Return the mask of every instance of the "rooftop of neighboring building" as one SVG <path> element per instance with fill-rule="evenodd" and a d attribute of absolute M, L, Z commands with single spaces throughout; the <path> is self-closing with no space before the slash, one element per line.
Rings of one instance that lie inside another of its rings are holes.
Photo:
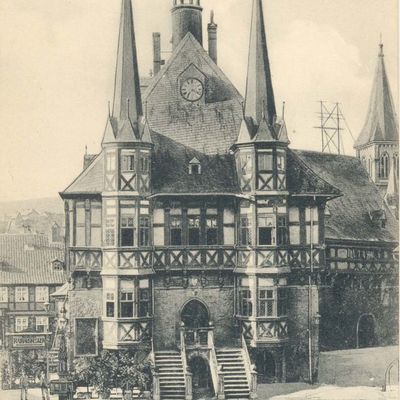
<path fill-rule="evenodd" d="M 67 279 L 65 270 L 55 263 L 52 262 L 55 260 L 64 260 L 64 251 L 61 245 L 50 244 L 47 237 L 43 235 L 31 234 L 0 234 L 0 284 L 5 284 L 62 285 Z"/>

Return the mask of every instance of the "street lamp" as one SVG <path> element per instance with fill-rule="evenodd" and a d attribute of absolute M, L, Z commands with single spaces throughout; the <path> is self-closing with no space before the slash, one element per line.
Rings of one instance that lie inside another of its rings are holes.
<path fill-rule="evenodd" d="M 50 304 L 49 302 L 45 302 L 44 304 L 44 308 L 46 312 L 48 320 L 48 322 L 46 326 L 45 337 L 45 345 L 46 363 L 46 377 L 48 380 L 49 370 L 48 349 L 48 343 L 49 325 L 49 316 Z"/>

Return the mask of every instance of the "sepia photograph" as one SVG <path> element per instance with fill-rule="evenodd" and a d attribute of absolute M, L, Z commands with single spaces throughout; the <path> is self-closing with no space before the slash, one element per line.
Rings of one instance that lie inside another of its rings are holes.
<path fill-rule="evenodd" d="M 0 323 L 0 400 L 399 400 L 399 122 L 399 1 L 393 0 L 0 0 Z"/>

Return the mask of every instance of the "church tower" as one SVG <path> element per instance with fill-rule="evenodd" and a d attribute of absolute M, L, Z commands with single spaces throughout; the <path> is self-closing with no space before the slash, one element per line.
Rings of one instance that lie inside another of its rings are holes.
<path fill-rule="evenodd" d="M 379 44 L 379 49 L 378 60 L 366 120 L 359 136 L 355 143 L 354 148 L 371 178 L 379 188 L 382 195 L 385 196 L 389 185 L 392 168 L 393 170 L 393 178 L 398 181 L 398 149 L 399 145 L 398 130 L 398 123 L 385 66 L 384 59 L 383 44 Z"/>

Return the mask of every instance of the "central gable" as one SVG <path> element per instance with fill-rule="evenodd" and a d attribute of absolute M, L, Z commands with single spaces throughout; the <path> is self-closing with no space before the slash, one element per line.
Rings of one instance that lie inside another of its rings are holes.
<path fill-rule="evenodd" d="M 153 130 L 162 134 L 184 145 L 206 154 L 225 153 L 236 140 L 242 119 L 242 106 L 243 98 L 229 80 L 192 35 L 188 33 L 173 53 L 171 57 L 152 82 L 144 94 L 144 99 L 147 105 L 147 117 Z M 194 101 L 184 97 L 183 93 L 187 93 L 192 87 L 195 94 Z M 186 87 L 183 91 L 181 86 L 186 83 Z"/>

